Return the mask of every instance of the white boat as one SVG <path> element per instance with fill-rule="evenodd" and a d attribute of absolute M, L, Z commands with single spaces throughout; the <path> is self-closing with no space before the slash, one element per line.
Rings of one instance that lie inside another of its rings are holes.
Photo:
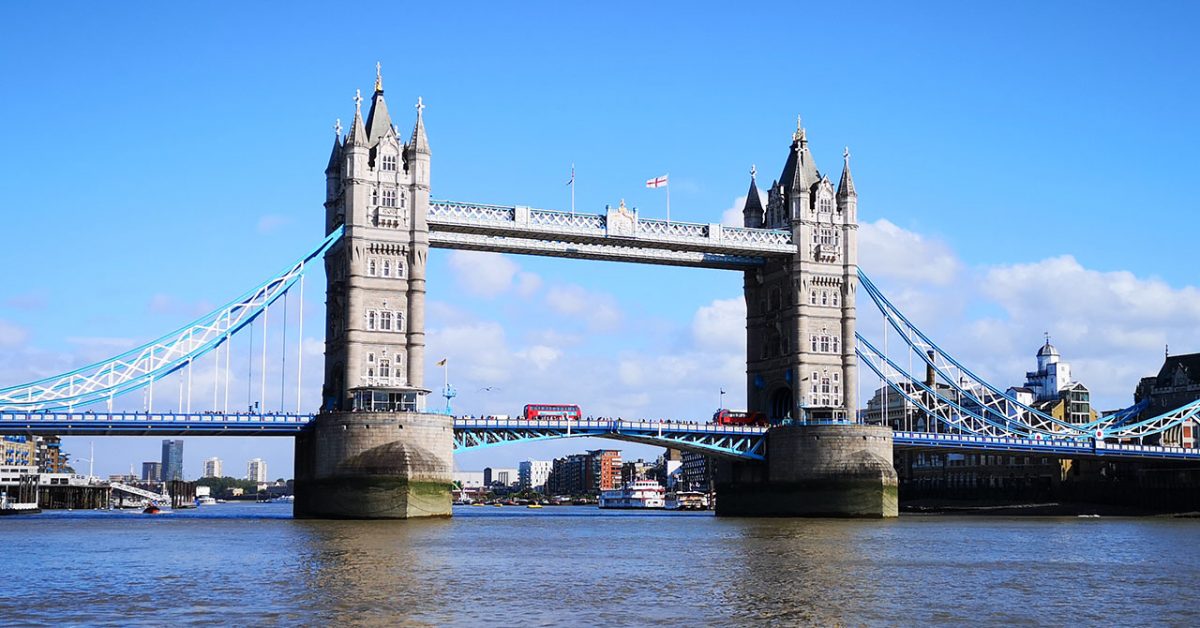
<path fill-rule="evenodd" d="M 198 506 L 208 506 L 215 505 L 219 502 L 216 499 L 210 496 L 201 496 L 203 497 L 198 497 L 196 501 Z"/>
<path fill-rule="evenodd" d="M 679 492 L 668 493 L 665 498 L 665 508 L 668 510 L 704 510 L 708 508 L 708 495 L 699 491 L 677 491 Z"/>
<path fill-rule="evenodd" d="M 621 489 L 601 492 L 599 503 L 599 508 L 618 509 L 660 509 L 665 507 L 665 489 L 655 481 L 639 480 L 634 482 L 625 484 Z"/>

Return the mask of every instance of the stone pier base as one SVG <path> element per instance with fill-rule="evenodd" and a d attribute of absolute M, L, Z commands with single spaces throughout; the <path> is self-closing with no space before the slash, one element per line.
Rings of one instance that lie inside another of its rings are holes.
<path fill-rule="evenodd" d="M 337 412 L 319 415 L 296 439 L 294 515 L 299 518 L 402 519 L 422 517 L 447 517 L 451 515 L 451 497 L 453 434 L 451 418 L 443 415 L 418 413 Z"/>
<path fill-rule="evenodd" d="M 797 425 L 771 428 L 767 437 L 767 460 L 761 463 L 741 462 L 722 462 L 716 466 L 716 514 L 720 516 L 852 517 L 874 518 L 896 517 L 898 513 L 897 475 L 893 467 L 891 429 L 885 427 L 856 425 Z"/>

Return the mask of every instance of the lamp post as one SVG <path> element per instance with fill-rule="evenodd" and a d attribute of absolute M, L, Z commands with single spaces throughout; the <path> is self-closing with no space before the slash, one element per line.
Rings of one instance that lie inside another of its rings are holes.
<path fill-rule="evenodd" d="M 724 405 L 723 400 L 726 393 L 723 388 L 720 388 L 720 393 L 719 410 L 723 410 L 724 409 Z"/>

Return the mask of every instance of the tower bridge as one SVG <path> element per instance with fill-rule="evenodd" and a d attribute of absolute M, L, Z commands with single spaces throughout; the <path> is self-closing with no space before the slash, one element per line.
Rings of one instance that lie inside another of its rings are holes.
<path fill-rule="evenodd" d="M 718 514 L 779 515 L 895 516 L 897 509 L 893 448 L 1039 453 L 1051 456 L 1175 459 L 1200 459 L 1200 451 L 1142 443 L 1198 417 L 1200 401 L 1148 418 L 1144 405 L 1083 422 L 1065 421 L 1033 408 L 978 377 L 910 322 L 857 267 L 857 195 L 846 149 L 837 183 L 818 169 L 799 121 L 764 207 L 753 170 L 741 227 L 647 219 L 622 203 L 595 214 L 430 199 L 432 154 L 419 98 L 412 133 L 401 139 L 385 100 L 379 74 L 365 120 L 357 94 L 352 124 L 344 136 L 338 123 L 326 169 L 324 238 L 288 269 L 204 317 L 112 359 L 38 381 L 0 388 L 0 433 L 78 435 L 280 435 L 296 437 L 296 516 L 398 518 L 450 514 L 450 482 L 453 451 L 572 436 L 595 436 L 699 451 L 717 458 Z M 741 271 L 747 314 L 747 397 L 749 410 L 765 414 L 770 428 L 661 421 L 533 421 L 457 418 L 427 411 L 424 376 L 426 267 L 430 247 Z M 286 365 L 295 368 L 295 405 L 280 390 L 280 410 L 266 413 L 268 313 L 283 300 L 286 335 L 288 293 L 298 289 L 303 308 L 304 273 L 320 257 L 326 274 L 325 364 L 320 409 L 313 415 L 300 405 L 302 354 Z M 883 389 L 929 418 L 930 432 L 898 432 L 859 423 L 856 394 L 860 360 L 884 384 Z M 260 320 L 262 365 L 255 378 L 253 356 L 246 373 L 248 399 L 258 378 L 258 396 L 244 412 L 231 407 L 232 338 L 252 333 Z M 857 301 L 864 293 L 899 342 L 910 366 L 857 332 Z M 203 360 L 213 366 L 210 406 L 193 391 L 192 371 Z M 179 401 L 175 411 L 154 410 L 154 388 L 177 378 Z M 114 411 L 114 398 L 144 392 L 144 412 Z"/>

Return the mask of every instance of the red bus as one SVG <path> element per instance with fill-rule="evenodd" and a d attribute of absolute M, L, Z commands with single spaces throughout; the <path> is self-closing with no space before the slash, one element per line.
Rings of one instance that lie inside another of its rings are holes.
<path fill-rule="evenodd" d="M 523 417 L 527 420 L 537 420 L 541 419 L 550 420 L 575 420 L 577 421 L 581 419 L 581 411 L 579 405 L 555 404 L 529 404 L 524 407 Z"/>
<path fill-rule="evenodd" d="M 713 415 L 713 422 L 717 424 L 726 425 L 767 425 L 767 420 L 765 415 L 760 412 L 734 411 L 723 409 Z"/>

